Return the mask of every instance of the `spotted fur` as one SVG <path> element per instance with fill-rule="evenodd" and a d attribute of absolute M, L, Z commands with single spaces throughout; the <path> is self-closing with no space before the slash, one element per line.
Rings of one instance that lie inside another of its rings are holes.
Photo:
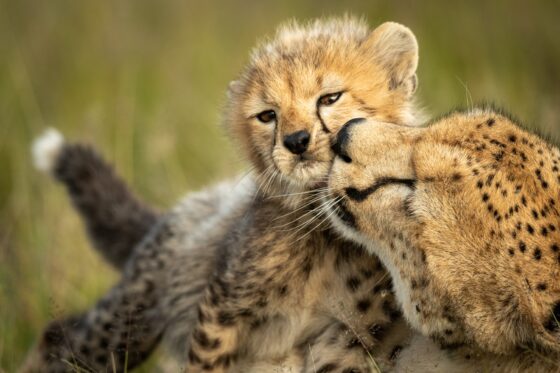
<path fill-rule="evenodd" d="M 255 171 L 239 188 L 229 184 L 190 199 L 175 212 L 165 216 L 126 264 L 120 283 L 91 310 L 78 317 L 53 327 L 65 336 L 55 344 L 47 330 L 38 350 L 28 361 L 28 371 L 65 369 L 65 361 L 96 370 L 112 369 L 113 360 L 118 370 L 123 368 L 122 355 L 115 352 L 125 346 L 137 357 L 128 364 L 140 364 L 161 337 L 170 340 L 186 357 L 188 371 L 250 371 L 246 364 L 278 361 L 300 362 L 306 371 L 315 371 L 314 356 L 320 356 L 321 369 L 342 372 L 373 370 L 372 361 L 386 369 L 394 365 L 395 348 L 407 343 L 410 333 L 396 306 L 386 271 L 375 258 L 363 252 L 358 246 L 333 236 L 320 213 L 316 190 L 323 184 L 333 157 L 330 147 L 339 128 L 350 118 L 366 116 L 400 123 L 413 122 L 412 94 L 416 85 L 417 44 L 412 33 L 400 24 L 387 23 L 370 32 L 365 23 L 347 18 L 317 21 L 303 26 L 292 23 L 281 28 L 275 38 L 256 49 L 247 68 L 231 86 L 229 104 L 225 115 L 226 127 L 252 163 Z M 285 137 L 302 129 L 310 134 L 305 153 L 294 155 L 285 143 Z M 266 110 L 275 110 L 275 123 L 261 123 L 257 117 Z M 341 92 L 338 101 L 325 105 L 322 96 Z M 117 320 L 131 312 L 138 317 L 131 322 Z M 329 355 L 322 354 L 322 346 L 328 346 Z M 106 321 L 117 326 L 104 328 Z"/>
<path fill-rule="evenodd" d="M 500 362 L 492 371 L 555 371 L 559 369 L 560 327 L 557 320 L 560 307 L 560 257 L 558 247 L 560 236 L 558 201 L 560 190 L 560 150 L 542 138 L 525 130 L 507 115 L 487 108 L 449 114 L 426 128 L 411 128 L 373 121 L 363 122 L 344 129 L 338 152 L 344 156 L 334 162 L 327 199 L 343 195 L 332 217 L 333 225 L 347 237 L 364 244 L 381 259 L 391 274 L 397 298 L 407 319 L 413 327 L 442 347 L 474 358 L 487 367 Z"/>

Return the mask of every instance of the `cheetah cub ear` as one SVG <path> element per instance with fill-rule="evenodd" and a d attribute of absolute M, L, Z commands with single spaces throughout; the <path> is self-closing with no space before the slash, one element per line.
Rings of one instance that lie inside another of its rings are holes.
<path fill-rule="evenodd" d="M 392 22 L 386 22 L 374 29 L 368 37 L 364 44 L 367 53 L 373 53 L 374 60 L 378 63 L 387 71 L 390 90 L 401 89 L 405 89 L 407 94 L 412 94 L 416 90 L 417 84 L 416 70 L 418 63 L 418 46 L 416 38 L 410 29 L 400 24 Z"/>
<path fill-rule="evenodd" d="M 228 84 L 227 94 L 227 98 L 230 99 L 236 94 L 238 94 L 241 89 L 241 83 L 235 79 Z"/>

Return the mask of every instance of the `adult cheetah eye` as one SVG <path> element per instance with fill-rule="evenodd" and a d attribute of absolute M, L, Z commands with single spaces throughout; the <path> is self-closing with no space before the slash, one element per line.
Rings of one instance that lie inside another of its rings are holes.
<path fill-rule="evenodd" d="M 275 111 L 271 110 L 267 110 L 257 114 L 256 118 L 261 122 L 264 123 L 270 123 L 270 122 L 275 120 L 276 119 L 276 115 Z"/>
<path fill-rule="evenodd" d="M 326 106 L 331 105 L 338 101 L 342 94 L 342 92 L 335 92 L 337 93 L 332 93 L 321 96 L 318 101 L 318 104 Z"/>

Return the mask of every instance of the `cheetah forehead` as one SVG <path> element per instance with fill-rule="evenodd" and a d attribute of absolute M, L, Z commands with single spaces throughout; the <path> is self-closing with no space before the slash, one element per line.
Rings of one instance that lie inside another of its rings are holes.
<path fill-rule="evenodd" d="M 265 55 L 284 53 L 305 52 L 311 45 L 320 48 L 331 47 L 351 44 L 355 45 L 360 43 L 366 38 L 370 31 L 369 27 L 364 19 L 350 16 L 343 17 L 319 19 L 306 23 L 302 23 L 292 20 L 280 26 L 272 39 L 266 40 L 255 48 L 252 53 L 252 62 L 258 61 Z"/>

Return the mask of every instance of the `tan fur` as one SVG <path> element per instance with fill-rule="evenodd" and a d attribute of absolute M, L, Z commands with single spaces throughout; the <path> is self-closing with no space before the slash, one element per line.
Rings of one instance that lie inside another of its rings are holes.
<path fill-rule="evenodd" d="M 332 223 L 346 236 L 364 244 L 381 259 L 391 273 L 397 297 L 406 317 L 413 327 L 442 346 L 479 358 L 478 362 L 487 368 L 500 361 L 492 370 L 513 371 L 549 371 L 559 369 L 560 329 L 557 318 L 560 311 L 560 248 L 560 217 L 557 203 L 560 192 L 559 150 L 541 138 L 522 129 L 510 118 L 490 110 L 480 110 L 452 114 L 425 128 L 413 128 L 372 121 L 357 124 L 347 129 L 341 152 L 347 160 L 335 159 L 329 184 L 331 189 L 328 199 L 343 195 Z M 378 188 L 371 187 L 383 179 L 392 181 Z"/>

